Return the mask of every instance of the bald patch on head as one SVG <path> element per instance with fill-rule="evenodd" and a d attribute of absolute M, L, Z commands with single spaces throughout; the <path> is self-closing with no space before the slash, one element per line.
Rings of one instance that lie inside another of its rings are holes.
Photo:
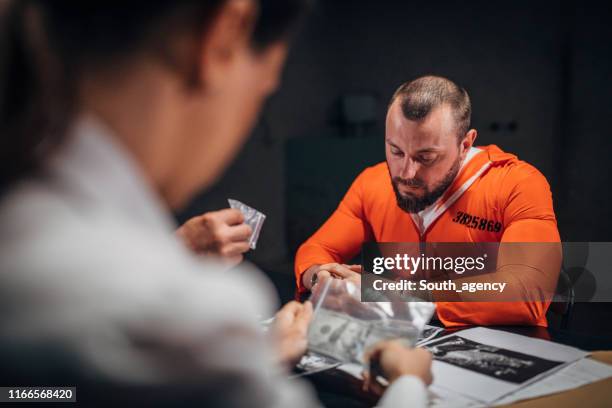
<path fill-rule="evenodd" d="M 456 133 L 454 115 L 451 107 L 446 104 L 436 107 L 426 116 L 419 120 L 413 120 L 407 119 L 403 113 L 400 100 L 396 100 L 390 107 L 387 114 L 386 123 L 386 131 L 387 139 L 392 143 L 400 143 L 408 146 L 409 151 L 442 150 L 449 143 L 454 143 Z"/>
<path fill-rule="evenodd" d="M 418 122 L 426 119 L 436 109 L 443 106 L 448 106 L 453 116 L 456 135 L 459 141 L 463 138 L 469 129 L 471 118 L 471 102 L 469 96 L 465 90 L 450 80 L 446 78 L 435 76 L 424 76 L 413 81 L 402 84 L 396 91 L 390 101 L 389 110 L 398 102 L 403 115 L 406 119 Z"/>

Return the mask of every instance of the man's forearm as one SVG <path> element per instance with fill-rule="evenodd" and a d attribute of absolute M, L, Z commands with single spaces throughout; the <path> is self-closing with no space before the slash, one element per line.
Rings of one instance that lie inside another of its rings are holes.
<path fill-rule="evenodd" d="M 304 288 L 311 290 L 312 288 L 313 278 L 320 266 L 319 264 L 315 264 L 306 269 L 301 275 L 301 282 Z"/>

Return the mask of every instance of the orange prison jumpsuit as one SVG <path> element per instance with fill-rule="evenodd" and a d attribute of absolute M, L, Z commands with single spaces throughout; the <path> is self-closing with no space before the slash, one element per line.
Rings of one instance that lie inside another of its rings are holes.
<path fill-rule="evenodd" d="M 437 207 L 437 213 L 422 221 L 398 208 L 386 163 L 381 163 L 366 169 L 357 177 L 334 213 L 297 251 L 295 263 L 295 272 L 299 290 L 304 291 L 301 274 L 313 264 L 342 263 L 347 262 L 359 253 L 364 242 L 560 242 L 550 188 L 544 176 L 534 167 L 493 145 L 478 148 L 462 168 L 451 186 L 433 207 Z M 547 325 L 546 314 L 548 302 L 437 302 L 438 319 L 448 327 L 470 324 L 483 325 Z"/>

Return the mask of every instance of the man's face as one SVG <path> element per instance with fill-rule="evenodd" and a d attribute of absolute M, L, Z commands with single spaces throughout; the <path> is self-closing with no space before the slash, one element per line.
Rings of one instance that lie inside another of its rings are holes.
<path fill-rule="evenodd" d="M 447 105 L 443 105 L 434 109 L 420 122 L 408 120 L 403 114 L 399 97 L 391 106 L 387 114 L 386 123 L 386 158 L 398 206 L 408 213 L 417 213 L 432 204 L 441 196 L 455 179 L 467 150 L 464 144 L 458 143 L 454 119 L 451 108 Z"/>

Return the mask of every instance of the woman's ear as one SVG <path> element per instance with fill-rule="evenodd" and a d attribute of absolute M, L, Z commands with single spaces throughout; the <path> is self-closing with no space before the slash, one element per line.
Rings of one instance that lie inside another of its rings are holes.
<path fill-rule="evenodd" d="M 268 95 L 276 90 L 279 86 L 288 51 L 288 46 L 286 42 L 280 41 L 269 46 L 259 54 L 259 58 L 264 60 L 263 63 L 263 69 L 266 75 L 262 75 L 262 86 L 266 95 Z"/>
<path fill-rule="evenodd" d="M 232 67 L 242 52 L 246 51 L 250 46 L 252 33 L 257 15 L 257 6 L 253 0 L 226 0 L 214 16 L 209 28 L 202 36 L 199 59 L 199 67 L 200 83 L 204 84 L 206 91 L 214 91 L 221 88 L 227 80 Z"/>

